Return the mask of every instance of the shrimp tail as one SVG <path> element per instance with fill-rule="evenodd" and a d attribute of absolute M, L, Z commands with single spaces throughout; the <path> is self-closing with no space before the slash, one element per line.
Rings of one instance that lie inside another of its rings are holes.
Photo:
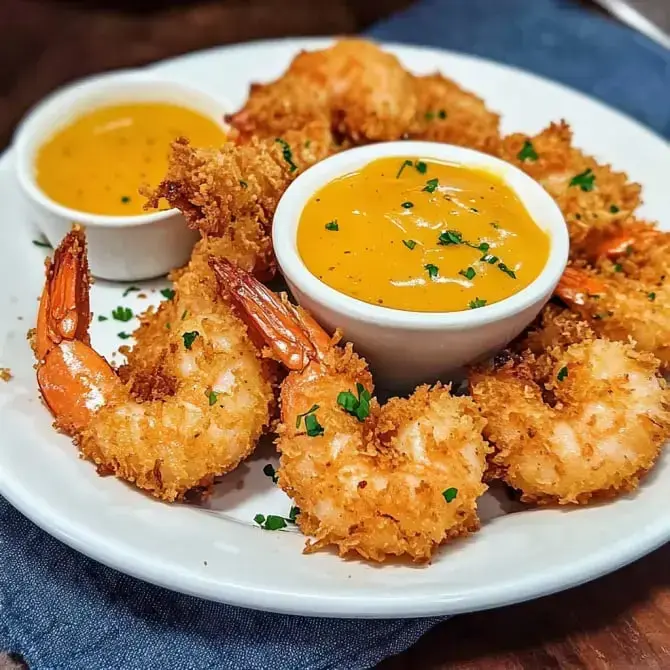
<path fill-rule="evenodd" d="M 222 291 L 227 293 L 242 318 L 254 335 L 270 348 L 274 357 L 291 370 L 303 370 L 311 361 L 323 360 L 331 346 L 331 339 L 316 321 L 302 309 L 291 304 L 285 296 L 279 297 L 250 275 L 237 267 L 225 258 L 210 257 L 210 264 L 216 276 Z"/>
<path fill-rule="evenodd" d="M 555 290 L 555 295 L 569 305 L 576 306 L 584 306 L 589 296 L 604 294 L 606 288 L 604 284 L 584 270 L 573 267 L 567 267 L 564 272 Z"/>
<path fill-rule="evenodd" d="M 59 427 L 69 434 L 75 433 L 87 424 L 92 413 L 104 404 L 111 391 L 119 384 L 118 378 L 105 359 L 91 348 L 89 334 L 90 316 L 89 289 L 90 283 L 85 234 L 76 226 L 66 236 L 56 250 L 52 261 L 46 263 L 46 279 L 40 302 L 33 348 L 38 359 L 37 378 L 42 397 L 54 416 Z"/>

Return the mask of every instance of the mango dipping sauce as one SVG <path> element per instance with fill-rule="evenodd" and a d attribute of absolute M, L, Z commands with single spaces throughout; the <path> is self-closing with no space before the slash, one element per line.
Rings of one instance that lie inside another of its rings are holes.
<path fill-rule="evenodd" d="M 141 185 L 156 186 L 164 176 L 167 168 L 170 143 L 179 136 L 186 136 L 196 146 L 221 144 L 225 139 L 225 134 L 215 121 L 193 110 L 173 104 L 157 102 L 139 102 L 100 107 L 80 116 L 54 134 L 37 152 L 35 167 L 37 183 L 47 196 L 60 204 L 79 211 L 98 214 L 126 216 L 146 213 L 143 207 L 146 199 L 137 193 Z"/>
<path fill-rule="evenodd" d="M 358 171 L 333 180 L 314 194 L 303 209 L 297 231 L 298 252 L 309 270 L 326 284 L 347 295 L 369 303 L 402 310 L 426 312 L 450 312 L 478 308 L 504 299 L 518 292 L 537 278 L 549 258 L 550 238 L 533 220 L 516 194 L 495 174 L 478 169 L 441 162 L 399 157 L 375 160 Z"/>

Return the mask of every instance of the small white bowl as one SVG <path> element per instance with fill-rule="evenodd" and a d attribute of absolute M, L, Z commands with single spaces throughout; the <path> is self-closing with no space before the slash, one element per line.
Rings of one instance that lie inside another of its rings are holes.
<path fill-rule="evenodd" d="M 100 278 L 122 281 L 140 280 L 162 275 L 187 262 L 198 234 L 188 228 L 181 213 L 175 209 L 131 216 L 112 216 L 83 212 L 66 207 L 49 198 L 35 182 L 35 156 L 40 147 L 60 129 L 85 112 L 107 105 L 131 102 L 162 102 L 178 104 L 204 114 L 226 129 L 222 116 L 231 110 L 229 106 L 196 89 L 177 82 L 160 79 L 140 71 L 125 71 L 91 77 L 58 90 L 32 109 L 20 124 L 14 137 L 17 176 L 28 216 L 53 246 L 57 245 L 75 222 L 86 227 L 89 250 L 89 261 L 92 274 Z"/>
<path fill-rule="evenodd" d="M 307 309 L 328 329 L 341 328 L 344 335 L 369 362 L 378 383 L 389 388 L 407 390 L 421 383 L 447 378 L 464 366 L 502 349 L 532 321 L 551 296 L 567 262 L 569 245 L 568 232 L 562 213 L 554 201 L 540 185 L 516 167 L 491 156 L 461 147 L 436 143 L 406 141 L 371 145 L 342 152 L 317 164 L 298 177 L 285 192 L 276 211 L 273 226 L 273 243 L 279 266 L 292 292 L 300 304 Z M 325 284 L 308 270 L 297 250 L 297 229 L 304 205 L 315 192 L 332 180 L 361 168 L 376 158 L 393 157 L 443 161 L 494 171 L 517 194 L 536 223 L 551 237 L 550 257 L 538 278 L 520 292 L 502 301 L 473 310 L 433 313 L 404 311 L 373 305 L 345 295 Z"/>

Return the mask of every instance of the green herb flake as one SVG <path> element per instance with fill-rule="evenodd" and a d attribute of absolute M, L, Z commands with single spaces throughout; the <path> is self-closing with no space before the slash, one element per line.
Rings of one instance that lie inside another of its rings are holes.
<path fill-rule="evenodd" d="M 131 320 L 133 316 L 133 311 L 129 308 L 120 306 L 112 311 L 112 317 L 116 320 L 123 322 L 127 322 Z"/>
<path fill-rule="evenodd" d="M 539 157 L 533 146 L 532 142 L 530 140 L 526 140 L 523 145 L 522 148 L 517 155 L 518 160 L 523 161 L 536 161 Z"/>
<path fill-rule="evenodd" d="M 272 480 L 272 482 L 276 484 L 278 481 L 278 476 L 272 464 L 266 464 L 263 469 L 263 473 Z"/>
<path fill-rule="evenodd" d="M 623 268 L 621 264 L 617 263 L 616 263 L 613 268 L 615 272 L 620 273 L 623 271 Z"/>
<path fill-rule="evenodd" d="M 403 208 L 406 209 L 410 209 L 415 206 L 413 205 L 415 204 L 410 201 L 406 201 L 401 204 L 402 209 Z"/>
<path fill-rule="evenodd" d="M 439 119 L 443 120 L 447 118 L 447 114 L 445 110 L 443 109 L 442 109 L 438 111 L 438 115 L 437 113 Z"/>
<path fill-rule="evenodd" d="M 436 178 L 432 178 L 426 182 L 426 184 L 422 190 L 422 191 L 430 193 L 432 193 L 437 189 L 439 184 L 439 180 Z"/>
<path fill-rule="evenodd" d="M 610 213 L 615 214 L 619 212 L 620 210 L 618 206 L 614 204 L 612 204 L 609 208 Z"/>
<path fill-rule="evenodd" d="M 489 250 L 490 246 L 487 242 L 483 242 L 474 247 L 476 248 L 480 251 L 484 253 L 485 253 Z"/>
<path fill-rule="evenodd" d="M 304 419 L 305 426 L 307 435 L 310 437 L 315 437 L 324 435 L 324 429 L 318 421 L 315 414 L 308 414 Z"/>
<path fill-rule="evenodd" d="M 122 297 L 126 297 L 132 292 L 138 292 L 141 290 L 140 287 L 134 286 L 134 285 L 129 287 L 123 292 Z"/>
<path fill-rule="evenodd" d="M 188 310 L 186 309 L 182 312 L 181 319 L 182 321 L 186 319 L 188 315 Z"/>
<path fill-rule="evenodd" d="M 582 191 L 587 192 L 593 190 L 596 177 L 591 168 L 587 168 L 586 170 L 578 174 L 571 179 L 568 186 L 578 186 Z"/>
<path fill-rule="evenodd" d="M 568 368 L 567 366 L 563 366 L 559 371 L 557 375 L 557 380 L 560 382 L 564 381 L 568 376 Z"/>
<path fill-rule="evenodd" d="M 116 335 L 121 339 L 126 340 L 124 339 L 128 339 L 132 336 L 131 335 L 123 331 L 120 332 Z"/>
<path fill-rule="evenodd" d="M 248 183 L 244 180 L 239 180 L 239 184 L 242 188 L 247 189 L 248 187 Z"/>
<path fill-rule="evenodd" d="M 254 522 L 262 526 L 262 525 L 265 521 L 265 516 L 261 514 L 258 514 L 254 516 Z"/>
<path fill-rule="evenodd" d="M 275 515 L 268 515 L 263 526 L 264 530 L 276 531 L 287 527 L 286 521 L 283 517 Z"/>
<path fill-rule="evenodd" d="M 462 235 L 459 231 L 447 230 L 441 233 L 438 238 L 438 244 L 443 245 L 449 245 L 453 244 L 455 245 L 463 243 Z"/>
<path fill-rule="evenodd" d="M 344 409 L 344 411 L 354 416 L 362 423 L 369 415 L 371 395 L 361 383 L 356 383 L 357 397 L 350 391 L 345 391 L 338 393 L 337 400 L 338 405 Z"/>
<path fill-rule="evenodd" d="M 439 268 L 436 265 L 432 264 L 427 264 L 423 267 L 427 270 L 430 278 L 433 279 L 437 276 L 439 272 Z"/>
<path fill-rule="evenodd" d="M 46 241 L 40 240 L 34 239 L 36 240 L 32 240 L 32 244 L 38 247 L 47 248 L 52 248 L 51 244 Z"/>
<path fill-rule="evenodd" d="M 467 279 L 470 280 L 474 279 L 474 278 L 476 274 L 475 270 L 471 267 L 469 267 L 465 270 L 461 270 L 460 269 L 459 274 L 463 276 Z"/>
<path fill-rule="evenodd" d="M 296 506 L 292 506 L 290 509 L 289 516 L 288 518 L 290 522 L 295 523 L 296 523 L 297 517 L 300 513 L 300 508 Z"/>
<path fill-rule="evenodd" d="M 277 143 L 282 147 L 282 156 L 289 166 L 289 171 L 292 172 L 296 171 L 298 169 L 297 165 L 293 161 L 293 156 L 292 151 L 289 144 L 285 140 L 281 138 L 276 138 L 275 141 Z"/>
<path fill-rule="evenodd" d="M 336 219 L 325 224 L 325 229 L 329 231 L 339 231 L 339 226 Z"/>
<path fill-rule="evenodd" d="M 655 292 L 651 292 L 647 294 L 648 299 L 653 302 L 654 301 L 656 297 L 656 293 Z"/>
<path fill-rule="evenodd" d="M 97 318 L 97 319 L 99 322 L 103 322 L 108 320 L 108 317 L 103 315 L 99 315 Z"/>
<path fill-rule="evenodd" d="M 443 491 L 442 495 L 447 503 L 451 503 L 457 496 L 458 492 L 458 488 L 451 487 Z"/>
<path fill-rule="evenodd" d="M 425 174 L 427 171 L 427 165 L 425 162 L 421 161 L 416 161 L 414 165 L 415 165 L 416 170 L 421 174 Z"/>
<path fill-rule="evenodd" d="M 498 268 L 503 272 L 515 280 L 517 277 L 514 271 L 509 268 L 502 262 L 498 264 Z"/>
<path fill-rule="evenodd" d="M 208 397 L 209 406 L 212 406 L 216 404 L 218 398 L 218 394 L 212 390 L 209 391 L 204 394 Z"/>
<path fill-rule="evenodd" d="M 495 265 L 499 261 L 499 257 L 492 255 L 485 254 L 485 255 L 480 258 L 480 262 L 481 261 L 485 262 L 491 265 Z"/>
<path fill-rule="evenodd" d="M 165 327 L 167 330 L 171 330 L 171 326 L 170 322 L 167 322 L 165 326 Z"/>
<path fill-rule="evenodd" d="M 417 242 L 413 240 L 402 240 L 403 244 L 410 250 L 413 250 L 416 246 Z"/>
<path fill-rule="evenodd" d="M 191 350 L 193 344 L 196 339 L 199 335 L 199 331 L 191 331 L 185 332 L 182 336 L 184 345 L 187 350 Z"/>
<path fill-rule="evenodd" d="M 128 204 L 131 200 L 132 199 L 128 196 L 122 196 L 121 199 L 121 203 L 126 204 Z"/>
<path fill-rule="evenodd" d="M 475 300 L 470 301 L 468 305 L 470 309 L 475 309 L 480 308 L 486 305 L 487 301 L 483 299 L 477 298 L 473 299 Z"/>
<path fill-rule="evenodd" d="M 404 160 L 399 169 L 396 175 L 396 179 L 400 178 L 401 175 L 405 167 L 412 166 L 413 164 L 411 160 Z"/>
<path fill-rule="evenodd" d="M 424 118 L 429 121 L 434 119 L 435 117 L 435 113 L 431 111 L 427 111 L 424 115 Z"/>
<path fill-rule="evenodd" d="M 168 300 L 172 300 L 174 297 L 176 293 L 173 289 L 169 288 L 165 288 L 160 291 L 161 295 Z"/>
<path fill-rule="evenodd" d="M 490 224 L 495 230 L 500 229 L 500 225 L 496 222 L 490 222 Z"/>
<path fill-rule="evenodd" d="M 310 409 L 303 413 L 298 415 L 296 419 L 296 429 L 299 429 L 300 425 L 302 419 L 313 413 L 320 408 L 318 404 L 314 404 Z"/>

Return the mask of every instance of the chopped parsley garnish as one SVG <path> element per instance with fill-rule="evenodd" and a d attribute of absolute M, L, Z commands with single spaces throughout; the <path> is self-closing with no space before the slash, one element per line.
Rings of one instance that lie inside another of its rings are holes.
<path fill-rule="evenodd" d="M 446 489 L 442 494 L 446 502 L 449 503 L 451 502 L 456 498 L 458 493 L 458 489 L 453 487 L 449 487 L 451 488 Z"/>
<path fill-rule="evenodd" d="M 325 229 L 329 231 L 339 231 L 339 226 L 336 219 L 325 224 Z"/>
<path fill-rule="evenodd" d="M 310 437 L 320 436 L 324 434 L 324 429 L 318 421 L 315 414 L 310 414 L 305 417 L 304 421 L 307 435 Z"/>
<path fill-rule="evenodd" d="M 617 263 L 614 266 L 614 271 L 618 273 L 622 272 L 623 270 L 623 268 L 621 264 Z"/>
<path fill-rule="evenodd" d="M 188 314 L 188 310 L 186 309 L 182 312 L 181 319 L 182 321 L 185 320 Z"/>
<path fill-rule="evenodd" d="M 649 292 L 647 296 L 649 300 L 653 302 L 654 301 L 656 297 L 656 293 L 654 292 Z"/>
<path fill-rule="evenodd" d="M 539 157 L 533 146 L 532 142 L 530 140 L 526 140 L 523 145 L 522 148 L 517 155 L 518 160 L 523 161 L 536 161 Z"/>
<path fill-rule="evenodd" d="M 51 244 L 45 241 L 39 240 L 32 240 L 32 242 L 35 246 L 39 247 L 48 248 L 52 248 Z"/>
<path fill-rule="evenodd" d="M 500 225 L 499 224 L 495 222 L 491 222 L 490 225 L 495 229 L 499 229 L 500 227 Z"/>
<path fill-rule="evenodd" d="M 567 366 L 563 366 L 559 371 L 557 375 L 557 380 L 560 382 L 564 381 L 568 376 L 568 370 Z"/>
<path fill-rule="evenodd" d="M 310 409 L 303 413 L 298 415 L 296 421 L 296 428 L 297 430 L 300 426 L 301 420 L 305 417 L 319 409 L 319 405 L 318 404 L 314 404 Z"/>
<path fill-rule="evenodd" d="M 438 111 L 438 118 L 442 120 L 446 119 L 447 115 L 446 111 L 443 109 L 442 109 Z"/>
<path fill-rule="evenodd" d="M 121 203 L 126 204 L 130 202 L 131 200 L 132 199 L 128 196 L 122 196 L 121 199 Z"/>
<path fill-rule="evenodd" d="M 171 300 L 174 298 L 175 294 L 175 290 L 174 290 L 170 288 L 165 288 L 160 291 L 161 295 L 166 298 L 166 299 Z"/>
<path fill-rule="evenodd" d="M 245 189 L 248 188 L 248 183 L 244 180 L 239 180 L 239 185 L 243 188 Z"/>
<path fill-rule="evenodd" d="M 576 186 L 580 187 L 582 191 L 588 192 L 593 190 L 596 177 L 591 168 L 587 168 L 586 170 L 580 173 L 571 179 L 568 186 Z"/>
<path fill-rule="evenodd" d="M 413 164 L 411 160 L 404 160 L 398 171 L 396 175 L 396 179 L 400 177 L 405 167 L 412 166 Z"/>
<path fill-rule="evenodd" d="M 273 484 L 278 482 L 278 476 L 276 473 L 275 469 L 272 464 L 266 464 L 263 469 L 263 473 L 272 480 Z"/>
<path fill-rule="evenodd" d="M 300 514 L 300 508 L 296 506 L 292 506 L 289 513 L 289 521 L 296 523 L 297 516 Z"/>
<path fill-rule="evenodd" d="M 103 315 L 99 315 L 97 318 L 97 319 L 99 322 L 103 322 L 108 320 L 108 317 L 107 317 Z"/>
<path fill-rule="evenodd" d="M 457 231 L 446 230 L 439 235 L 438 240 L 438 244 L 445 245 L 456 244 L 460 244 L 463 242 L 461 233 Z"/>
<path fill-rule="evenodd" d="M 424 114 L 424 118 L 427 120 L 433 120 L 435 116 L 434 112 L 430 111 L 428 111 Z"/>
<path fill-rule="evenodd" d="M 131 335 L 123 331 L 120 332 L 116 335 L 121 339 L 126 340 L 124 339 L 128 339 L 132 336 Z"/>
<path fill-rule="evenodd" d="M 171 325 L 170 322 L 167 322 L 165 326 L 166 329 L 169 330 L 171 329 Z"/>
<path fill-rule="evenodd" d="M 480 258 L 480 261 L 482 261 L 486 262 L 491 265 L 492 265 L 496 264 L 499 260 L 499 256 L 491 255 L 486 254 Z"/>
<path fill-rule="evenodd" d="M 504 263 L 502 263 L 502 262 L 498 264 L 498 268 L 503 272 L 512 278 L 515 279 L 517 278 L 515 272 L 507 267 Z"/>
<path fill-rule="evenodd" d="M 112 317 L 116 320 L 123 322 L 127 322 L 132 319 L 133 315 L 132 309 L 120 306 L 112 311 Z"/>
<path fill-rule="evenodd" d="M 199 331 L 192 331 L 188 332 L 184 332 L 182 336 L 184 345 L 187 350 L 191 350 L 193 344 L 195 340 L 199 335 Z"/>
<path fill-rule="evenodd" d="M 406 201 L 401 204 L 402 208 L 407 209 L 409 209 L 413 207 L 414 205 L 415 204 L 410 201 Z"/>
<path fill-rule="evenodd" d="M 447 112 L 443 109 L 441 109 L 436 112 L 432 111 L 427 111 L 424 116 L 426 120 L 432 120 L 436 117 L 442 120 L 447 119 Z"/>
<path fill-rule="evenodd" d="M 432 264 L 426 264 L 424 267 L 428 272 L 430 278 L 432 279 L 436 277 L 438 275 L 439 269 L 436 265 Z"/>
<path fill-rule="evenodd" d="M 461 270 L 460 269 L 459 274 L 465 277 L 466 279 L 471 280 L 475 277 L 476 273 L 474 269 L 471 267 L 469 267 L 465 270 Z"/>
<path fill-rule="evenodd" d="M 415 163 L 415 167 L 417 171 L 421 174 L 425 174 L 427 170 L 427 165 L 425 162 L 421 161 L 416 161 Z"/>
<path fill-rule="evenodd" d="M 403 240 L 402 242 L 408 249 L 413 250 L 416 246 L 416 241 L 412 240 Z"/>
<path fill-rule="evenodd" d="M 356 385 L 358 396 L 357 398 L 351 391 L 344 391 L 339 393 L 337 397 L 337 403 L 348 413 L 356 417 L 361 423 L 369 416 L 371 395 L 362 384 L 358 383 Z"/>
<path fill-rule="evenodd" d="M 485 253 L 489 250 L 490 246 L 487 242 L 483 242 L 477 245 L 469 245 L 475 248 L 484 253 Z"/>
<path fill-rule="evenodd" d="M 439 184 L 439 180 L 436 178 L 432 178 L 426 182 L 426 184 L 422 190 L 429 193 L 433 193 L 437 188 Z"/>
<path fill-rule="evenodd" d="M 254 520 L 259 526 L 265 530 L 276 531 L 287 527 L 286 521 L 283 517 L 275 515 L 269 515 L 265 516 L 261 514 L 254 515 Z"/>
<path fill-rule="evenodd" d="M 620 210 L 618 206 L 613 204 L 612 204 L 609 209 L 610 212 L 614 214 L 618 213 Z"/>
<path fill-rule="evenodd" d="M 486 305 L 487 301 L 483 299 L 477 298 L 473 299 L 475 300 L 470 301 L 468 305 L 470 309 L 475 309 L 480 308 Z"/>
<path fill-rule="evenodd" d="M 212 406 L 216 404 L 218 396 L 218 394 L 212 390 L 209 391 L 204 394 L 208 397 L 209 406 Z"/>
<path fill-rule="evenodd" d="M 140 287 L 134 286 L 134 285 L 129 287 L 123 292 L 122 297 L 126 297 L 132 292 L 138 292 L 141 290 Z"/>
<path fill-rule="evenodd" d="M 281 138 L 276 138 L 275 140 L 282 148 L 282 154 L 284 159 L 289 166 L 289 171 L 293 172 L 298 169 L 296 164 L 293 161 L 293 156 L 292 151 L 289 144 L 285 140 Z"/>

